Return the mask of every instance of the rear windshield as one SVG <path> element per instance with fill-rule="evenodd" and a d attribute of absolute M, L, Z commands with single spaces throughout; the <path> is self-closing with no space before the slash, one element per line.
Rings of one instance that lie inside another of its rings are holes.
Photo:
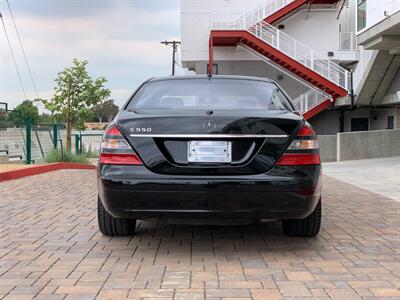
<path fill-rule="evenodd" d="M 225 109 L 232 109 L 236 110 L 245 109 L 286 110 L 291 111 L 293 110 L 288 100 L 278 87 L 273 83 L 251 80 L 225 79 L 192 79 L 164 80 L 151 82 L 144 84 L 131 100 L 126 108 L 129 110 L 152 109 Z"/>

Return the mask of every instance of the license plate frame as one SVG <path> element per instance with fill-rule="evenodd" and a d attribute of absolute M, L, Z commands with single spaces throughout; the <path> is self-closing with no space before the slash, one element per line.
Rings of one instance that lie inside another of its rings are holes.
<path fill-rule="evenodd" d="M 224 141 L 202 140 L 196 140 L 194 141 L 188 141 L 188 156 L 187 154 L 188 163 L 210 164 L 217 163 L 230 164 L 232 161 L 232 145 L 231 141 Z"/>

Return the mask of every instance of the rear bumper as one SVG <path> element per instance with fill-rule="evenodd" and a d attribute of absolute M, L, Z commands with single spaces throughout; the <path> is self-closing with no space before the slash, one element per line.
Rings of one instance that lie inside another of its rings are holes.
<path fill-rule="evenodd" d="M 251 219 L 265 218 L 270 219 L 282 219 L 305 218 L 313 211 L 320 197 L 321 189 L 320 175 L 321 169 L 320 165 L 312 166 L 277 166 L 267 173 L 256 175 L 224 176 L 193 176 L 163 175 L 150 172 L 145 166 L 123 166 L 101 165 L 98 171 L 98 189 L 100 198 L 107 211 L 115 217 L 126 217 L 142 219 L 149 218 L 186 218 Z"/>

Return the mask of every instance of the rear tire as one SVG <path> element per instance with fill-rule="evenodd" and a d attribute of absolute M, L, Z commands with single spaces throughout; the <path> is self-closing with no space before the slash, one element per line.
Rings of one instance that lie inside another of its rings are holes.
<path fill-rule="evenodd" d="M 283 231 L 287 236 L 294 237 L 315 237 L 319 233 L 321 225 L 321 213 L 322 209 L 321 198 L 316 207 L 312 213 L 307 217 L 303 219 L 282 220 L 282 225 Z"/>
<path fill-rule="evenodd" d="M 98 223 L 100 231 L 103 235 L 108 236 L 125 236 L 134 235 L 135 231 L 136 224 L 136 220 L 134 219 L 119 218 L 115 218 L 106 211 L 99 197 L 98 198 L 97 208 L 98 216 Z"/>

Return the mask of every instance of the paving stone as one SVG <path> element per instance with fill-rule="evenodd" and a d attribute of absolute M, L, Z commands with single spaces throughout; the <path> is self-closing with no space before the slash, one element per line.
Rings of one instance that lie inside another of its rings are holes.
<path fill-rule="evenodd" d="M 250 293 L 248 289 L 232 288 L 221 288 L 219 289 L 207 289 L 206 291 L 206 295 L 207 299 L 210 298 L 226 298 L 239 297 L 243 298 L 250 297 Z"/>
<path fill-rule="evenodd" d="M 312 296 L 312 295 L 310 291 L 303 283 L 299 282 L 277 282 L 277 284 L 279 288 L 281 293 L 286 297 L 307 297 Z"/>
<path fill-rule="evenodd" d="M 120 289 L 116 289 L 112 290 L 103 290 L 99 293 L 98 298 L 101 299 L 122 299 L 127 297 L 129 293 L 129 291 L 127 288 L 126 290 Z"/>
<path fill-rule="evenodd" d="M 371 288 L 369 289 L 375 296 L 382 297 L 400 297 L 400 290 L 395 288 Z"/>
<path fill-rule="evenodd" d="M 61 286 L 54 292 L 57 294 L 77 294 L 81 295 L 86 294 L 97 294 L 100 289 L 100 286 L 80 286 L 76 285 L 74 286 Z"/>
<path fill-rule="evenodd" d="M 310 272 L 306 271 L 288 271 L 287 270 L 286 275 L 290 281 L 301 281 L 303 282 L 314 281 L 315 279 Z"/>
<path fill-rule="evenodd" d="M 96 209 L 96 172 L 81 170 L 64 170 L 0 183 L 0 299 L 123 299 L 209 299 L 307 299 L 400 299 L 400 264 L 398 259 L 400 251 L 400 203 L 328 177 L 324 177 L 323 202 L 323 225 L 320 235 L 314 239 L 290 238 L 283 236 L 279 223 L 254 224 L 242 226 L 205 226 L 171 225 L 160 222 L 138 221 L 138 234 L 133 237 L 110 238 L 102 236 L 97 230 Z"/>
<path fill-rule="evenodd" d="M 262 289 L 264 290 L 258 289 L 252 289 L 251 292 L 251 294 L 254 300 L 261 300 L 265 299 L 276 300 L 284 299 L 283 298 L 278 289 Z"/>
<path fill-rule="evenodd" d="M 350 289 L 327 289 L 327 292 L 331 299 L 336 300 L 340 300 L 347 299 L 345 300 L 361 299 L 361 298 L 354 290 Z"/>

